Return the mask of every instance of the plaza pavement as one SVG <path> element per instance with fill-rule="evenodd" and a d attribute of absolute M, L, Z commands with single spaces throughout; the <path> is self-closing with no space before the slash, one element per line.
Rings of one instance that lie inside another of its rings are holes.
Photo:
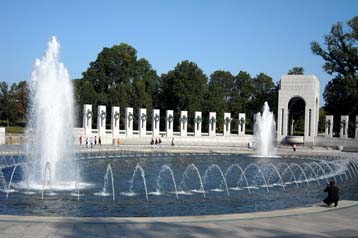
<path fill-rule="evenodd" d="M 358 237 L 358 227 L 357 223 L 358 215 L 358 202 L 354 201 L 341 201 L 339 207 L 335 208 L 326 207 L 318 204 L 311 207 L 251 213 L 209 216 L 177 217 L 124 218 L 90 218 L 54 217 L 9 216 L 5 215 L 0 216 L 0 238 L 29 238 L 60 237 L 64 238 L 77 237 L 89 238 L 98 237 L 163 237 L 163 238 L 174 237 L 286 237 Z"/>
<path fill-rule="evenodd" d="M 132 152 L 155 153 L 223 153 L 246 154 L 255 154 L 255 151 L 246 147 L 238 146 L 216 145 L 198 145 L 194 144 L 186 145 L 177 145 L 173 147 L 169 145 L 164 144 L 159 147 L 152 148 L 150 145 L 138 144 L 125 144 L 127 145 L 114 146 L 112 145 L 94 146 L 93 149 L 87 148 L 83 145 L 74 147 L 75 151 L 83 153 L 93 153 L 110 151 L 123 152 Z M 304 147 L 299 146 L 294 154 L 290 146 L 281 146 L 276 149 L 276 154 L 285 155 L 301 155 L 324 154 L 331 154 L 340 153 L 339 151 L 328 147 Z M 25 149 L 25 145 L 0 145 L 0 155 L 13 155 L 20 154 L 24 153 Z"/>

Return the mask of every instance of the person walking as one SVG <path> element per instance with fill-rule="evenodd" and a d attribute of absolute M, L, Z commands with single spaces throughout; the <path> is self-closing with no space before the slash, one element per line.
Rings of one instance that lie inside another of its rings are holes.
<path fill-rule="evenodd" d="M 328 193 L 328 197 L 326 197 L 323 201 L 327 206 L 331 206 L 332 203 L 334 203 L 334 207 L 336 207 L 338 206 L 339 196 L 339 189 L 336 185 L 334 181 L 331 181 L 323 191 Z"/>
<path fill-rule="evenodd" d="M 97 137 L 95 135 L 94 140 L 94 144 L 97 145 Z"/>
<path fill-rule="evenodd" d="M 82 144 L 82 136 L 80 136 L 79 139 L 80 147 Z"/>
<path fill-rule="evenodd" d="M 86 137 L 86 143 L 85 141 L 86 144 L 86 148 L 88 148 L 88 137 Z"/>
<path fill-rule="evenodd" d="M 90 137 L 90 146 L 92 150 L 93 147 L 93 137 Z"/>
<path fill-rule="evenodd" d="M 102 142 L 101 144 L 102 140 L 101 142 L 101 137 L 99 135 L 98 141 L 98 145 L 101 146 Z"/>
<path fill-rule="evenodd" d="M 296 144 L 293 144 L 292 146 L 293 152 L 296 152 L 297 147 Z"/>
<path fill-rule="evenodd" d="M 174 138 L 172 138 L 171 145 L 173 148 L 174 146 Z"/>

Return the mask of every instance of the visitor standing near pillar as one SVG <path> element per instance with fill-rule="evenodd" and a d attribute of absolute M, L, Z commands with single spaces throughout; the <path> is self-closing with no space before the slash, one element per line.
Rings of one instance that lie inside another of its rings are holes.
<path fill-rule="evenodd" d="M 82 136 L 80 136 L 79 139 L 80 147 L 82 144 Z"/>
<path fill-rule="evenodd" d="M 92 150 L 93 147 L 93 137 L 91 135 L 90 140 L 90 146 Z"/>
<path fill-rule="evenodd" d="M 85 141 L 86 144 L 86 148 L 88 148 L 88 137 L 86 137 L 86 143 Z"/>
<path fill-rule="evenodd" d="M 94 144 L 97 145 L 97 136 L 95 136 L 94 139 Z"/>
<path fill-rule="evenodd" d="M 101 146 L 102 142 L 101 140 L 101 136 L 99 136 L 98 143 L 99 146 Z"/>

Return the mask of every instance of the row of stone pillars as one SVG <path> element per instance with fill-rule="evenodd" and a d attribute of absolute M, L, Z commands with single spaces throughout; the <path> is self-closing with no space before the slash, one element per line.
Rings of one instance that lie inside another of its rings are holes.
<path fill-rule="evenodd" d="M 83 113 L 83 126 L 85 135 L 92 135 L 92 105 L 85 103 Z M 98 135 L 102 136 L 106 134 L 106 119 L 107 115 L 106 110 L 106 106 L 100 105 L 99 104 L 97 112 L 97 123 Z M 120 108 L 113 106 L 111 112 L 111 130 L 113 137 L 119 136 L 120 124 Z M 147 135 L 146 125 L 147 119 L 147 109 L 141 107 L 138 112 L 138 134 L 142 137 Z M 133 136 L 133 121 L 134 119 L 133 108 L 127 107 L 125 110 L 125 128 L 126 136 Z M 152 131 L 151 135 L 156 138 L 160 133 L 160 109 L 154 109 L 152 113 Z M 166 136 L 170 137 L 173 136 L 174 110 L 167 110 L 165 119 L 166 127 Z M 202 112 L 196 111 L 194 115 L 194 136 L 202 136 Z M 188 111 L 181 111 L 179 120 L 180 124 L 180 136 L 187 136 L 188 115 Z M 216 112 L 209 112 L 209 127 L 208 136 L 216 136 Z M 231 135 L 231 113 L 224 113 L 224 136 Z M 246 119 L 245 113 L 239 113 L 238 135 L 245 135 Z"/>
<path fill-rule="evenodd" d="M 347 139 L 348 137 L 349 115 L 342 115 L 340 118 L 340 138 Z M 334 119 L 333 115 L 326 115 L 325 122 L 325 136 L 328 137 L 333 137 L 333 119 Z M 358 116 L 356 116 L 355 127 L 355 139 L 358 139 Z"/>

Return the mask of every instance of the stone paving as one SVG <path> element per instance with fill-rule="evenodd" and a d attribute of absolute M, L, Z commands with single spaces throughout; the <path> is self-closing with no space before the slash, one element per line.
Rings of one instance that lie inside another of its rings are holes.
<path fill-rule="evenodd" d="M 24 238 L 61 237 L 65 238 L 76 237 L 165 237 L 275 237 L 358 237 L 358 227 L 357 223 L 358 215 L 358 202 L 354 201 L 341 201 L 338 208 L 330 208 L 320 205 L 315 205 L 311 207 L 253 213 L 212 216 L 178 217 L 136 218 L 88 218 L 54 217 L 8 216 L 0 216 L 0 238 Z"/>
<path fill-rule="evenodd" d="M 246 147 L 233 146 L 207 145 L 177 145 L 173 147 L 169 145 L 162 145 L 158 148 L 153 148 L 149 145 L 131 144 L 116 146 L 111 145 L 95 146 L 93 149 L 82 146 L 75 146 L 75 151 L 83 153 L 93 153 L 109 151 L 126 152 L 133 152 L 156 153 L 164 153 L 162 152 L 171 153 L 224 153 L 247 154 L 254 154 L 255 151 Z M 336 150 L 330 148 L 320 147 L 298 147 L 295 154 L 290 146 L 281 146 L 276 149 L 276 153 L 282 155 L 304 155 L 327 154 L 339 154 L 340 152 Z M 25 145 L 0 145 L 0 155 L 10 155 L 23 154 L 25 150 Z"/>

